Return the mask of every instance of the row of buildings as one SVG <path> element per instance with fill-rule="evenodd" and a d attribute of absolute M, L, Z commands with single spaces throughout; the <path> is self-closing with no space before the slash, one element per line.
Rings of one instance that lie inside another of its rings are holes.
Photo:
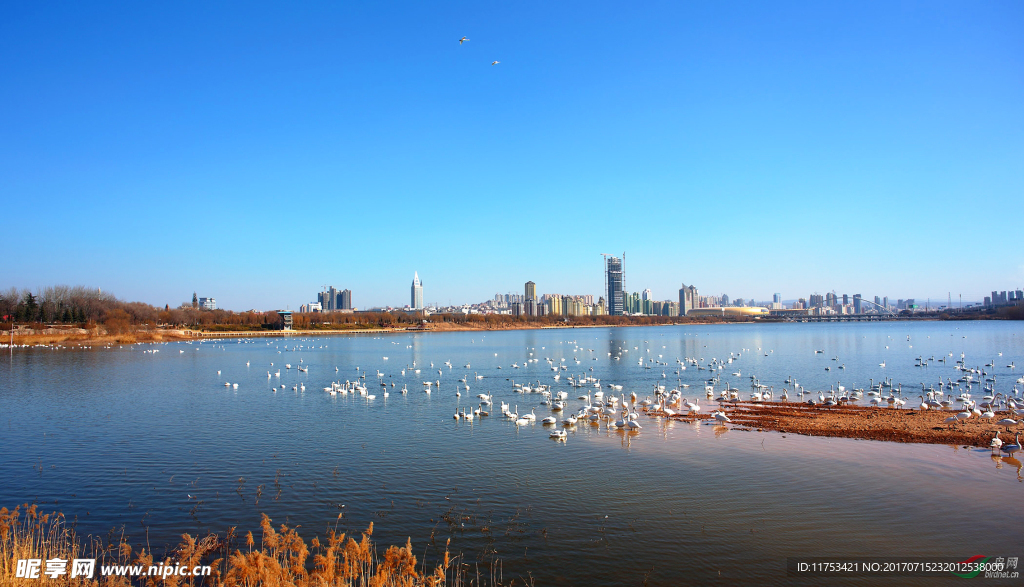
<path fill-rule="evenodd" d="M 1011 290 L 998 292 L 993 290 L 990 296 L 984 297 L 984 306 L 987 308 L 993 308 L 1003 306 L 1024 304 L 1024 291 L 1019 289 L 1015 291 Z"/>
<path fill-rule="evenodd" d="M 317 302 L 311 302 L 300 306 L 300 313 L 317 312 L 351 312 L 355 310 L 352 299 L 352 293 L 350 289 L 339 290 L 332 286 L 324 286 L 324 291 L 317 293 Z"/>

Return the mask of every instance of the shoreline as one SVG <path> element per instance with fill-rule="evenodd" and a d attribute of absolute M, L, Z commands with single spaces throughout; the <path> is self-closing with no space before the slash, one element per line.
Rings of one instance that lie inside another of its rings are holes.
<path fill-rule="evenodd" d="M 543 330 L 593 328 L 602 328 L 731 324 L 749 324 L 753 321 L 696 321 L 694 322 L 650 324 L 570 324 L 566 325 L 538 324 L 520 324 L 503 327 L 477 327 L 448 323 L 432 324 L 430 328 L 361 328 L 339 329 L 273 330 L 247 330 L 215 331 L 185 328 L 140 330 L 119 334 L 100 333 L 98 328 L 88 329 L 79 328 L 34 330 L 15 329 L 14 346 L 79 346 L 97 344 L 132 344 L 203 340 L 223 338 L 317 336 L 324 335 L 428 333 L 459 332 L 497 332 L 523 330 Z M 0 348 L 9 348 L 9 333 L 0 333 Z"/>
<path fill-rule="evenodd" d="M 713 319 L 676 322 L 641 324 L 544 324 L 516 323 L 497 326 L 446 322 L 430 323 L 429 327 L 321 329 L 287 330 L 229 330 L 223 331 L 183 328 L 134 329 L 128 332 L 113 334 L 103 331 L 102 327 L 80 328 L 14 329 L 14 345 L 18 347 L 37 346 L 79 346 L 97 344 L 135 344 L 169 342 L 223 338 L 313 336 L 324 335 L 424 333 L 437 332 L 496 332 L 526 330 L 570 330 L 574 329 L 724 325 L 745 324 L 790 324 L 795 322 L 771 320 L 730 320 Z M 937 321 L 939 318 L 895 318 L 883 322 Z M 9 331 L 0 333 L 0 348 L 10 348 Z"/>

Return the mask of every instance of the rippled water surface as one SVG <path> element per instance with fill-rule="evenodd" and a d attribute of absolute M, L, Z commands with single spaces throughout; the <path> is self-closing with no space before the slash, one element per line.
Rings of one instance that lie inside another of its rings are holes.
<path fill-rule="evenodd" d="M 123 526 L 135 541 L 174 545 L 181 533 L 257 529 L 261 511 L 278 523 L 300 524 L 304 538 L 319 535 L 343 513 L 341 528 L 354 533 L 373 521 L 378 544 L 413 542 L 420 556 L 432 561 L 447 541 L 471 560 L 500 560 L 503 578 L 532 577 L 540 584 L 793 583 L 784 570 L 790 556 L 1018 556 L 1024 543 L 1019 506 L 1024 495 L 1020 462 L 990 457 L 989 451 L 939 445 L 911 445 L 762 433 L 641 417 L 642 431 L 630 434 L 579 424 L 564 443 L 552 441 L 543 425 L 518 428 L 498 414 L 501 400 L 547 417 L 540 395 L 514 393 L 511 381 L 548 383 L 569 393 L 573 411 L 583 403 L 567 382 L 569 374 L 587 374 L 646 397 L 655 384 L 689 384 L 685 395 L 702 398 L 707 371 L 679 368 L 676 358 L 738 358 L 720 374 L 746 393 L 752 375 L 779 392 L 790 375 L 814 391 L 836 385 L 864 387 L 887 376 L 911 389 L 956 375 L 952 361 L 960 356 L 995 375 L 997 390 L 1011 393 L 1024 368 L 1024 333 L 1019 322 L 892 322 L 869 324 L 767 324 L 332 336 L 210 341 L 79 350 L 20 349 L 0 360 L 0 506 L 34 501 L 64 512 L 91 534 Z M 459 408 L 476 407 L 476 393 L 494 393 L 492 416 L 469 423 L 452 418 Z M 362 375 L 375 399 L 323 392 L 331 381 L 358 380 Z M 950 359 L 915 368 L 918 356 Z M 441 382 L 429 395 L 423 391 L 426 380 Z M 550 364 L 567 366 L 557 382 Z"/>

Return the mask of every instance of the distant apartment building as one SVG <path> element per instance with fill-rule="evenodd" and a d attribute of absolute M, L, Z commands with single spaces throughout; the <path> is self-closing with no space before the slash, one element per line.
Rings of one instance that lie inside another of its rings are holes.
<path fill-rule="evenodd" d="M 317 303 L 320 309 L 315 311 L 325 312 L 350 311 L 353 309 L 352 298 L 352 293 L 350 289 L 339 290 L 333 286 L 327 287 L 325 285 L 325 289 L 317 295 Z M 312 308 L 313 304 L 307 304 L 308 307 Z"/>
<path fill-rule="evenodd" d="M 321 307 L 321 311 L 326 312 L 334 312 L 337 308 L 337 291 L 333 285 L 318 294 L 318 300 L 317 300 Z"/>
<path fill-rule="evenodd" d="M 562 302 L 562 297 L 559 295 L 555 295 L 547 294 L 547 313 L 551 315 L 563 315 Z"/>
<path fill-rule="evenodd" d="M 642 302 L 639 292 L 634 292 L 625 295 L 624 313 L 633 315 L 642 313 Z"/>
<path fill-rule="evenodd" d="M 689 311 L 695 309 L 697 306 L 699 296 L 697 288 L 692 285 L 688 286 L 683 282 L 679 291 L 679 315 L 683 316 L 687 315 Z"/>
<path fill-rule="evenodd" d="M 531 281 L 525 282 L 524 291 L 523 313 L 527 316 L 534 317 L 540 315 L 541 313 L 538 307 L 536 291 L 536 284 Z"/>
<path fill-rule="evenodd" d="M 531 317 L 535 317 L 539 315 L 538 304 L 536 299 L 532 298 L 528 298 L 522 303 L 523 311 L 524 315 Z"/>
<path fill-rule="evenodd" d="M 640 302 L 639 313 L 645 315 L 659 315 L 654 306 L 655 302 L 652 298 L 652 294 L 650 289 L 647 289 L 640 293 Z"/>
<path fill-rule="evenodd" d="M 781 295 L 780 293 L 777 293 L 773 294 L 773 304 L 781 304 L 782 300 L 781 299 Z"/>
<path fill-rule="evenodd" d="M 862 314 L 862 294 L 854 294 L 853 299 L 853 310 L 854 314 Z"/>
<path fill-rule="evenodd" d="M 585 316 L 589 314 L 587 307 L 581 296 L 565 296 L 562 300 L 563 311 L 566 316 Z"/>
<path fill-rule="evenodd" d="M 205 310 L 216 310 L 217 308 L 215 299 L 211 297 L 199 297 L 198 300 L 198 308 Z"/>
<path fill-rule="evenodd" d="M 1020 290 L 1008 290 L 1006 291 L 991 291 L 991 297 L 984 298 L 987 300 L 984 305 L 987 307 L 994 307 L 1006 305 L 1018 305 L 1024 302 L 1024 291 Z"/>

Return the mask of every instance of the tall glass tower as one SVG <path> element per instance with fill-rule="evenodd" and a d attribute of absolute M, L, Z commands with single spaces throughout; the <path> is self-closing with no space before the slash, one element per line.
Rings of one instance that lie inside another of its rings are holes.
<path fill-rule="evenodd" d="M 412 309 L 419 310 L 424 308 L 423 301 L 423 287 L 418 276 L 418 272 L 414 272 L 414 279 L 411 288 L 411 305 Z"/>
<path fill-rule="evenodd" d="M 619 316 L 624 315 L 624 304 L 623 259 L 616 257 L 610 256 L 606 258 L 606 273 L 605 278 L 607 290 L 608 310 L 608 315 Z"/>

